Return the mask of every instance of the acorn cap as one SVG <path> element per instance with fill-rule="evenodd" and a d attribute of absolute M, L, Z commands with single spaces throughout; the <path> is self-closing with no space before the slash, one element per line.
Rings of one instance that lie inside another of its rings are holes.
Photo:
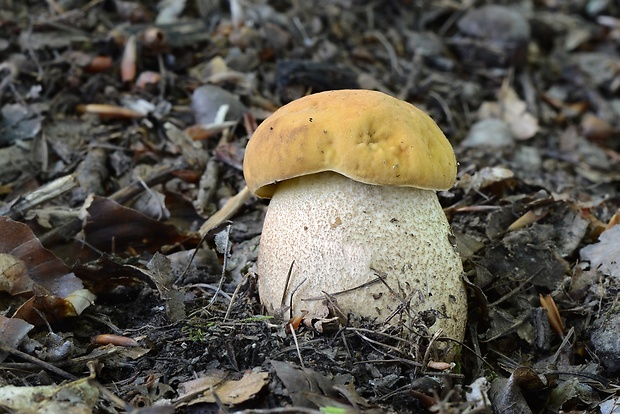
<path fill-rule="evenodd" d="M 271 198 L 279 182 L 301 176 L 329 171 L 336 172 L 356 181 L 373 185 L 412 187 L 433 190 L 446 190 L 452 186 L 456 177 L 457 164 L 452 146 L 438 126 L 427 114 L 410 104 L 380 92 L 367 90 L 338 90 L 313 94 L 291 102 L 279 109 L 258 126 L 247 145 L 244 161 L 244 173 L 247 186 L 255 195 L 265 198 Z"/>

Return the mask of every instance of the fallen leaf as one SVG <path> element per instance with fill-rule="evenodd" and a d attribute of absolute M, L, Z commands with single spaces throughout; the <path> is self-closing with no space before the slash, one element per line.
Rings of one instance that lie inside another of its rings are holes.
<path fill-rule="evenodd" d="M 485 167 L 471 175 L 467 174 L 462 176 L 456 184 L 456 188 L 462 188 L 467 192 L 472 191 L 477 191 L 496 184 L 501 183 L 508 185 L 510 185 L 510 181 L 514 180 L 514 173 L 509 169 L 501 167 Z"/>
<path fill-rule="evenodd" d="M 580 251 L 581 260 L 590 262 L 590 267 L 599 271 L 606 275 L 620 277 L 620 263 L 618 259 L 620 256 L 620 245 L 617 240 L 620 240 L 620 226 L 614 226 L 609 229 L 602 232 L 599 238 L 600 242 L 583 247 Z"/>
<path fill-rule="evenodd" d="M 600 403 L 599 408 L 601 414 L 620 414 L 620 397 L 615 397 Z"/>
<path fill-rule="evenodd" d="M 332 382 L 324 376 L 310 369 L 304 368 L 299 368 L 287 362 L 277 361 L 270 361 L 275 370 L 278 377 L 282 382 L 286 388 L 295 406 L 302 407 L 314 408 L 315 404 L 308 398 L 308 394 L 315 394 L 324 395 L 335 398 L 339 395 L 333 388 Z"/>
<path fill-rule="evenodd" d="M 0 343 L 11 348 L 16 348 L 34 326 L 21 319 L 13 318 L 9 318 L 3 315 L 0 315 Z M 0 364 L 8 355 L 8 353 L 0 351 Z"/>
<path fill-rule="evenodd" d="M 88 243 L 105 252 L 123 252 L 131 247 L 157 250 L 163 245 L 170 245 L 182 241 L 185 237 L 178 232 L 174 226 L 154 220 L 132 209 L 123 206 L 111 200 L 95 196 L 86 209 L 87 217 L 84 232 Z"/>
<path fill-rule="evenodd" d="M 46 323 L 53 323 L 71 317 L 79 316 L 83 310 L 94 303 L 96 296 L 86 289 L 81 289 L 74 292 L 66 298 L 59 297 L 54 295 L 35 295 L 22 304 L 15 313 L 14 317 L 23 319 L 28 322 L 36 326 L 40 326 Z"/>
<path fill-rule="evenodd" d="M 24 139 L 34 138 L 40 131 L 43 118 L 38 112 L 41 112 L 32 106 L 25 106 L 21 104 L 6 104 L 0 110 L 2 116 L 0 118 L 0 146 L 8 145 L 17 140 Z"/>
<path fill-rule="evenodd" d="M 596 392 L 589 384 L 580 382 L 577 377 L 573 377 L 565 381 L 560 382 L 557 387 L 552 389 L 551 391 L 548 405 L 549 409 L 560 411 L 567 402 L 569 407 L 574 406 L 575 402 L 578 401 L 588 407 L 594 400 L 595 402 L 598 398 Z"/>
<path fill-rule="evenodd" d="M 508 125 L 512 134 L 515 139 L 525 140 L 531 138 L 538 132 L 539 128 L 538 120 L 527 110 L 527 104 L 519 98 L 514 89 L 505 82 L 500 90 L 497 102 L 484 102 L 479 109 L 479 116 L 481 119 L 494 118 L 499 118 L 505 121 Z"/>
<path fill-rule="evenodd" d="M 489 395 L 493 404 L 494 412 L 521 414 L 533 413 L 531 409 L 528 405 L 523 393 L 524 390 L 542 390 L 548 385 L 532 368 L 518 367 L 508 379 L 502 378 L 498 378 L 494 380 L 489 391 Z"/>
<path fill-rule="evenodd" d="M 0 253 L 0 291 L 5 291 L 12 295 L 17 295 L 23 293 L 32 291 L 33 282 L 28 275 L 28 273 L 24 262 L 9 254 L 4 253 Z"/>
<path fill-rule="evenodd" d="M 0 234 L 4 235 L 0 240 L 0 290 L 6 291 L 13 295 L 31 297 L 15 311 L 14 317 L 23 319 L 34 325 L 39 325 L 78 315 L 87 307 L 93 304 L 96 295 L 83 288 L 82 282 L 51 252 L 44 248 L 28 226 L 5 217 L 0 217 Z"/>
<path fill-rule="evenodd" d="M 236 405 L 247 401 L 253 398 L 268 383 L 269 375 L 267 372 L 262 372 L 246 371 L 241 379 L 236 380 L 232 379 L 225 379 L 229 375 L 225 371 L 217 370 L 203 377 L 183 383 L 179 385 L 179 390 L 181 394 L 181 400 L 186 395 L 198 393 L 200 396 L 187 402 L 190 405 L 207 402 L 214 403 L 218 400 L 222 403 L 228 405 Z"/>
<path fill-rule="evenodd" d="M 91 383 L 89 379 L 85 378 L 66 384 L 59 386 L 55 385 L 45 386 L 30 386 L 26 387 L 8 386 L 0 387 L 0 408 L 12 412 L 18 412 L 23 414 L 50 413 L 81 414 L 85 414 L 93 412 L 99 396 L 99 390 L 97 386 Z"/>
<path fill-rule="evenodd" d="M 20 280 L 18 285 L 30 289 L 17 292 L 21 294 L 32 293 L 32 288 L 36 285 L 60 297 L 65 297 L 74 291 L 83 288 L 81 281 L 67 268 L 63 262 L 50 251 L 44 248 L 28 226 L 5 217 L 0 217 L 0 232 L 3 236 L 0 240 L 0 253 L 14 257 L 10 259 L 4 256 L 4 263 L 9 265 L 9 269 L 19 269 L 18 261 L 23 262 L 27 271 L 27 276 L 33 281 Z M 1 285 L 9 283 L 5 280 Z M 18 277 L 27 277 L 22 274 Z"/>

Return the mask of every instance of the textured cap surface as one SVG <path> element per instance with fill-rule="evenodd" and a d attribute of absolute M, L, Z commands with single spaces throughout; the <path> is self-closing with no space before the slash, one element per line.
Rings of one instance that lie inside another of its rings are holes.
<path fill-rule="evenodd" d="M 337 172 L 349 178 L 366 184 L 414 187 L 433 190 L 449 189 L 455 181 L 457 164 L 452 146 L 434 121 L 415 106 L 380 92 L 365 90 L 340 90 L 313 94 L 294 101 L 282 107 L 260 124 L 247 145 L 244 162 L 244 175 L 249 189 L 258 196 L 268 198 L 273 195 L 278 182 L 293 178 L 325 171 Z"/>

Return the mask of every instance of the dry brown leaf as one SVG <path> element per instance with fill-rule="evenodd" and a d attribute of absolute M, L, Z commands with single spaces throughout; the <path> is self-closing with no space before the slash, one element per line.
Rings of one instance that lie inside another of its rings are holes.
<path fill-rule="evenodd" d="M 86 289 L 81 289 L 74 292 L 65 298 L 52 295 L 37 295 L 32 297 L 20 306 L 14 314 L 14 318 L 20 318 L 36 326 L 40 326 L 46 323 L 53 323 L 71 317 L 78 316 L 87 307 L 93 304 L 96 296 Z"/>
<path fill-rule="evenodd" d="M 28 273 L 24 262 L 9 254 L 4 253 L 0 253 L 0 291 L 4 291 L 7 292 L 13 296 L 32 291 L 33 282 L 28 275 Z"/>
<path fill-rule="evenodd" d="M 6 291 L 13 295 L 32 296 L 19 307 L 13 317 L 22 319 L 36 326 L 61 320 L 65 318 L 79 315 L 85 308 L 93 304 L 95 297 L 91 292 L 83 288 L 82 282 L 51 252 L 44 248 L 32 232 L 29 227 L 2 216 L 0 220 L 0 234 L 6 235 L 0 239 L 0 290 Z"/>
<path fill-rule="evenodd" d="M 274 368 L 278 377 L 282 382 L 286 388 L 294 405 L 301 407 L 309 407 L 314 408 L 315 404 L 307 397 L 312 394 L 324 395 L 333 398 L 337 398 L 338 394 L 334 388 L 331 380 L 319 373 L 310 369 L 304 368 L 299 368 L 290 363 L 281 361 L 271 361 L 271 364 Z"/>
<path fill-rule="evenodd" d="M 49 413 L 84 414 L 93 412 L 99 396 L 99 388 L 91 382 L 89 378 L 85 378 L 69 383 L 61 385 L 19 387 L 15 386 L 6 386 L 0 388 L 0 406 L 12 412 L 18 412 L 24 414 L 32 414 L 44 412 Z"/>
<path fill-rule="evenodd" d="M 614 126 L 607 121 L 593 114 L 587 113 L 582 119 L 581 124 L 581 128 L 583 136 L 592 141 L 601 143 L 606 141 L 616 133 Z"/>
<path fill-rule="evenodd" d="M 0 343 L 9 347 L 16 348 L 34 326 L 21 319 L 9 318 L 3 315 L 0 315 Z M 0 363 L 9 355 L 4 352 L 0 352 Z"/>
<path fill-rule="evenodd" d="M 516 413 L 526 414 L 532 412 L 523 394 L 523 390 L 541 390 L 549 385 L 533 369 L 525 367 L 518 367 L 512 374 L 509 379 L 502 378 L 498 378 L 493 381 L 489 393 L 493 406 L 495 412 Z"/>
<path fill-rule="evenodd" d="M 163 245 L 172 245 L 181 241 L 186 238 L 178 232 L 174 226 L 154 220 L 132 209 L 123 206 L 111 200 L 100 197 L 94 197 L 86 210 L 87 219 L 84 229 L 86 240 L 89 244 L 105 252 L 123 252 L 131 247 L 156 251 Z"/>
<path fill-rule="evenodd" d="M 249 371 L 245 372 L 242 378 L 237 380 L 226 380 L 227 373 L 223 371 L 214 371 L 209 375 L 181 384 L 179 389 L 184 391 L 183 394 L 198 393 L 202 395 L 188 402 L 189 405 L 206 402 L 213 403 L 218 400 L 227 405 L 234 405 L 242 403 L 251 399 L 268 383 L 269 375 L 267 372 L 259 372 Z"/>
<path fill-rule="evenodd" d="M 12 285 L 18 294 L 32 294 L 33 289 L 44 290 L 60 297 L 66 297 L 76 290 L 84 288 L 81 282 L 51 251 L 44 248 L 28 226 L 5 217 L 0 217 L 0 234 L 4 235 L 0 240 L 0 253 L 4 254 L 5 271 L 0 273 L 6 277 L 17 271 L 17 276 L 21 278 L 29 277 L 31 281 L 25 279 L 11 282 L 5 279 L 0 285 L 8 286 Z M 18 261 L 22 261 L 27 271 L 26 276 L 18 270 L 22 267 Z M 8 269 L 10 274 L 5 274 Z"/>
<path fill-rule="evenodd" d="M 93 304 L 96 298 L 89 290 L 85 289 L 80 289 L 71 293 L 66 299 L 70 303 L 74 310 L 76 315 L 71 315 L 76 316 L 82 313 L 85 309 Z"/>
<path fill-rule="evenodd" d="M 180 395 L 180 398 L 183 399 L 190 395 L 204 392 L 208 390 L 212 387 L 215 387 L 224 382 L 228 374 L 225 370 L 210 370 L 205 375 L 195 379 L 181 383 L 178 390 Z"/>

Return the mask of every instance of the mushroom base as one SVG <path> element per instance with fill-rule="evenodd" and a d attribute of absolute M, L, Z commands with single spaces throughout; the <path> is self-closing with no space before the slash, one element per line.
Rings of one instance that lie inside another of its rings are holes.
<path fill-rule="evenodd" d="M 462 280 L 462 264 L 459 256 L 450 240 L 451 230 L 434 191 L 413 188 L 373 186 L 357 182 L 335 173 L 325 172 L 288 180 L 279 184 L 269 206 L 262 233 L 258 259 L 259 293 L 263 304 L 272 312 L 285 305 L 290 305 L 295 316 L 306 310 L 312 313 L 320 309 L 325 292 L 333 295 L 344 312 L 370 317 L 393 324 L 401 323 L 418 324 L 424 320 L 431 333 L 443 328 L 443 335 L 459 341 L 463 339 L 467 314 L 466 295 Z M 408 303 L 412 312 L 398 311 L 399 305 Z M 294 260 L 291 275 L 287 285 L 287 276 Z M 385 283 L 378 280 L 379 275 Z"/>

